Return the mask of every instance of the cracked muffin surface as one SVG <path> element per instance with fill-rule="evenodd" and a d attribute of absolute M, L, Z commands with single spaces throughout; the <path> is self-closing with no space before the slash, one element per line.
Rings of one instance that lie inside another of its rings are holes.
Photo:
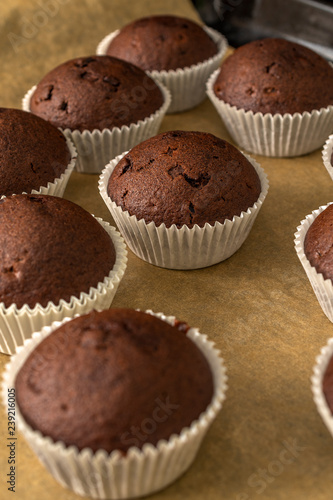
<path fill-rule="evenodd" d="M 113 171 L 108 182 L 107 192 L 113 202 L 139 219 L 144 219 L 146 223 L 153 222 L 158 226 L 163 223 L 168 227 L 174 224 L 178 227 L 185 225 L 192 228 L 195 224 L 202 227 L 207 223 L 212 225 L 217 221 L 223 223 L 226 219 L 230 219 L 251 207 L 258 200 L 261 190 L 261 186 L 258 174 L 252 165 L 242 153 L 229 143 L 209 133 L 182 131 L 170 131 L 158 135 L 136 146 L 122 158 Z"/>
<path fill-rule="evenodd" d="M 61 176 L 66 169 L 72 158 L 64 136 L 56 127 L 37 116 L 19 109 L 5 108 L 0 108 L 0 195 L 8 196 L 15 193 L 30 192 L 48 184 Z"/>
<path fill-rule="evenodd" d="M 112 56 L 95 56 L 78 58 L 70 60 L 53 69 L 39 82 L 31 98 L 30 109 L 33 113 L 49 121 L 54 125 L 63 129 L 77 130 L 81 131 L 119 127 L 143 120 L 153 114 L 163 105 L 164 99 L 161 91 L 154 81 L 142 70 L 130 63 L 113 57 Z"/>
<path fill-rule="evenodd" d="M 308 48 L 287 40 L 274 38 L 267 38 L 248 43 L 236 49 L 223 63 L 214 85 L 214 91 L 217 97 L 232 106 L 248 111 L 276 114 L 297 113 L 309 112 L 333 105 L 333 69 L 323 57 Z"/>
<path fill-rule="evenodd" d="M 0 200 L 0 247 L 1 251 L 0 268 L 0 300 L 7 308 L 14 304 L 19 308 L 26 304 L 32 308 L 38 303 L 44 307 L 51 301 L 57 305 L 61 299 L 69 301 L 71 296 L 79 297 L 81 292 L 89 292 L 90 287 L 95 287 L 108 276 L 115 263 L 115 249 L 110 236 L 91 214 L 79 206 L 65 199 L 47 195 L 29 195 L 19 194 Z"/>

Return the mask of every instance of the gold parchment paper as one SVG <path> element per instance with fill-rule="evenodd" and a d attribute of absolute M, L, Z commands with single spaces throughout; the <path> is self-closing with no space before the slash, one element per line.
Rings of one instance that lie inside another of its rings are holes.
<path fill-rule="evenodd" d="M 331 499 L 333 495 L 333 441 L 316 411 L 310 388 L 310 378 L 316 355 L 333 333 L 333 326 L 323 314 L 294 250 L 294 233 L 298 224 L 308 213 L 333 199 L 333 184 L 322 163 L 320 150 L 306 156 L 290 159 L 267 158 L 254 155 L 267 173 L 270 183 L 269 193 L 249 237 L 239 251 L 228 260 L 212 267 L 194 271 L 174 271 L 157 268 L 142 261 L 130 252 L 127 271 L 112 305 L 152 310 L 174 315 L 196 327 L 215 341 L 222 352 L 228 370 L 229 388 L 223 409 L 209 431 L 193 465 L 183 477 L 162 492 L 152 495 L 152 499 L 171 499 L 280 500 Z M 0 0 L 0 106 L 19 107 L 24 93 L 53 67 L 72 57 L 94 54 L 98 42 L 107 34 L 135 18 L 155 13 L 171 13 L 199 19 L 189 0 L 10 0 Z M 7 436 L 7 417 L 3 407 L 0 422 L 0 498 L 23 500 L 71 500 L 79 497 L 59 485 L 46 471 L 19 434 L 16 449 L 16 493 L 7 490 L 8 457 Z M 176 129 L 207 131 L 230 141 L 230 136 L 207 98 L 201 105 L 191 111 L 168 116 L 163 120 L 161 131 Z M 97 189 L 98 176 L 73 173 L 64 196 L 81 205 L 95 215 L 112 221 Z M 0 371 L 8 360 L 7 355 L 0 355 Z"/>

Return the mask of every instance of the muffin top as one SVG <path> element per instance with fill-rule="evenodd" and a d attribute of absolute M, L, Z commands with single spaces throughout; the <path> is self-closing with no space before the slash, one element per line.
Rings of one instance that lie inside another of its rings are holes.
<path fill-rule="evenodd" d="M 330 409 L 332 414 L 333 414 L 333 358 L 331 358 L 328 364 L 324 374 L 322 383 L 323 385 L 323 390 L 325 397 L 327 403 Z"/>
<path fill-rule="evenodd" d="M 145 119 L 155 112 L 162 106 L 164 99 L 161 91 L 154 81 L 143 71 L 132 64 L 113 57 L 96 55 L 91 57 L 76 58 L 62 64 L 51 71 L 38 83 L 37 87 L 30 100 L 30 110 L 37 115 L 64 129 L 79 130 L 110 129 L 132 124 Z"/>
<path fill-rule="evenodd" d="M 64 136 L 57 128 L 44 120 L 30 113 L 18 109 L 0 108 L 0 195 L 8 196 L 15 193 L 30 192 L 48 184 L 61 176 L 66 169 L 71 160 L 71 155 Z"/>
<path fill-rule="evenodd" d="M 94 217 L 78 205 L 61 198 L 45 195 L 26 195 L 23 194 L 0 199 L 0 246 L 1 250 L 0 273 L 0 300 L 7 307 L 15 303 L 19 309 L 26 303 L 32 308 L 38 303 L 45 307 L 51 300 L 55 305 L 62 299 L 69 301 L 71 296 L 79 297 L 81 292 L 89 292 L 90 287 L 95 287 L 108 276 L 115 262 L 115 250 L 110 237 Z"/>
<path fill-rule="evenodd" d="M 112 309 L 99 312 L 94 311 L 64 324 L 42 341 L 30 355 L 17 375 L 16 384 L 17 403 L 24 418 L 31 427 L 56 441 L 61 440 L 68 446 L 74 445 L 81 449 L 88 447 L 95 451 L 103 449 L 110 453 L 114 450 L 126 451 L 132 446 L 141 447 L 148 442 L 154 445 L 161 439 L 167 439 L 173 434 L 179 434 L 183 428 L 191 425 L 210 404 L 213 394 L 213 382 L 211 370 L 206 359 L 197 346 L 186 336 L 185 332 L 149 314 L 128 309 Z"/>
<path fill-rule="evenodd" d="M 333 249 L 332 245 L 333 237 L 333 205 L 329 205 L 325 210 L 318 215 L 309 228 L 306 234 L 304 242 L 304 252 L 311 265 L 316 268 L 317 272 L 323 274 L 324 279 L 331 279 L 333 282 Z"/>
<path fill-rule="evenodd" d="M 164 222 L 167 228 L 174 224 L 178 227 L 185 225 L 192 228 L 195 224 L 202 227 L 207 223 L 213 224 L 217 221 L 223 223 L 226 219 L 230 219 L 251 207 L 258 200 L 261 190 L 259 177 L 251 163 L 231 144 L 211 134 L 202 132 L 171 131 L 160 134 L 137 145 L 119 161 L 110 177 L 107 189 L 108 194 L 113 201 L 124 210 L 148 223 L 152 221 L 158 226 Z"/>
<path fill-rule="evenodd" d="M 162 16 L 152 16 L 139 19 L 123 27 L 118 34 L 111 42 L 107 50 L 107 54 L 129 61 L 146 71 L 174 70 L 178 68 L 184 68 L 204 61 L 217 54 L 217 47 L 215 43 L 203 29 L 197 23 L 185 18 L 168 15 Z"/>
<path fill-rule="evenodd" d="M 214 91 L 218 98 L 233 106 L 248 111 L 276 114 L 297 113 L 321 109 L 333 104 L 333 69 L 326 60 L 316 53 L 309 49 L 296 43 L 281 39 L 271 38 L 254 41 L 237 48 L 223 63 L 214 86 Z"/>

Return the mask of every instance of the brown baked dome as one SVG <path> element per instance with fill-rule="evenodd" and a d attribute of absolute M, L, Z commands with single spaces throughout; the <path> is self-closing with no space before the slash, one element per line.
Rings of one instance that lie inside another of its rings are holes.
<path fill-rule="evenodd" d="M 18 109 L 0 108 L 0 195 L 10 195 L 15 193 L 30 192 L 48 184 L 61 176 L 66 169 L 71 160 L 71 155 L 64 136 L 57 128 L 44 120 L 30 113 Z"/>
<path fill-rule="evenodd" d="M 208 362 L 197 346 L 179 329 L 149 314 L 128 309 L 116 309 L 112 308 L 98 313 L 94 311 L 64 324 L 40 343 L 30 355 L 17 375 L 15 386 L 18 406 L 26 422 L 34 429 L 56 441 L 63 441 L 67 446 L 74 445 L 81 449 L 88 447 L 95 451 L 103 449 L 110 453 L 114 450 L 126 451 L 132 446 L 141 447 L 148 442 L 154 445 L 161 439 L 167 439 L 173 434 L 179 434 L 183 428 L 191 425 L 209 405 L 213 396 L 213 378 Z M 57 349 L 57 356 L 48 356 Z"/>
<path fill-rule="evenodd" d="M 331 357 L 323 376 L 323 382 L 322 380 L 323 390 L 324 396 L 332 414 L 333 414 L 333 358 Z"/>
<path fill-rule="evenodd" d="M 223 223 L 226 219 L 230 219 L 251 207 L 258 200 L 261 190 L 261 185 L 257 172 L 245 156 L 229 143 L 208 133 L 183 131 L 171 131 L 160 134 L 137 145 L 119 161 L 110 177 L 107 189 L 108 194 L 113 202 L 139 219 L 143 219 L 148 223 L 152 221 L 158 226 L 163 223 L 169 228 L 173 223 L 178 227 L 185 225 L 192 227 L 196 224 L 202 227 L 207 223 L 212 225 L 217 221 Z"/>
<path fill-rule="evenodd" d="M 161 90 L 156 84 L 144 71 L 130 63 L 113 57 L 96 55 L 91 57 L 76 58 L 62 64 L 51 71 L 39 82 L 30 102 L 30 110 L 37 115 L 64 129 L 90 130 L 120 127 L 143 120 L 158 110 L 163 104 L 164 99 Z"/>
<path fill-rule="evenodd" d="M 309 112 L 333 105 L 333 69 L 326 60 L 316 53 L 309 49 L 296 43 L 282 39 L 272 38 L 268 38 L 248 43 L 236 49 L 233 54 L 224 61 L 214 85 L 214 91 L 218 98 L 233 106 L 248 111 L 276 114 L 297 113 Z"/>
<path fill-rule="evenodd" d="M 323 274 L 324 279 L 331 279 L 333 282 L 333 248 L 332 244 L 333 240 L 333 205 L 329 205 L 326 209 L 321 212 L 315 219 L 307 231 L 304 242 L 304 252 L 311 265 L 316 268 L 317 272 Z"/>
<path fill-rule="evenodd" d="M 0 274 L 0 300 L 7 307 L 15 303 L 19 309 L 26 303 L 32 308 L 38 303 L 45 307 L 51 301 L 57 305 L 61 299 L 69 301 L 71 296 L 79 297 L 81 292 L 89 292 L 90 287 L 95 287 L 108 276 L 115 262 L 115 249 L 110 237 L 95 218 L 81 207 L 65 199 L 46 195 L 27 195 L 21 194 L 0 200 L 0 245 L 1 251 Z"/>
<path fill-rule="evenodd" d="M 218 50 L 216 44 L 203 29 L 200 25 L 186 18 L 168 15 L 147 17 L 136 20 L 122 28 L 119 33 L 111 42 L 107 50 L 107 54 L 129 61 L 146 71 L 159 70 L 174 70 L 178 68 L 184 68 L 204 61 L 215 55 Z"/>

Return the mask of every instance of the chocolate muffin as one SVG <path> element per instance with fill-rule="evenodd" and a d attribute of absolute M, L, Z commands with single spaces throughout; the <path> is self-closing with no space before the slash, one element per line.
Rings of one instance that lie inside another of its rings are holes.
<path fill-rule="evenodd" d="M 57 305 L 61 299 L 69 301 L 71 296 L 79 297 L 82 292 L 89 292 L 90 287 L 95 287 L 108 276 L 115 263 L 115 249 L 110 237 L 94 217 L 76 204 L 58 197 L 43 195 L 26 195 L 22 194 L 0 199 L 0 244 L 1 252 L 0 275 L 0 300 L 7 308 L 13 304 L 20 308 L 25 304 L 32 308 L 38 303 L 44 307 L 51 301 Z"/>
<path fill-rule="evenodd" d="M 287 40 L 274 38 L 269 38 L 248 43 L 236 49 L 233 54 L 224 61 L 213 88 L 216 96 L 223 101 L 239 109 L 256 112 L 276 114 L 297 113 L 321 109 L 333 104 L 333 69 L 326 60 L 308 48 Z"/>
<path fill-rule="evenodd" d="M 153 222 L 158 226 L 163 223 L 169 228 L 173 223 L 178 227 L 185 225 L 191 228 L 196 224 L 202 228 L 206 223 L 213 225 L 217 221 L 223 223 L 226 219 L 230 219 L 251 207 L 257 201 L 261 191 L 261 185 L 258 174 L 250 162 L 233 146 L 227 142 L 208 133 L 183 131 L 170 131 L 158 135 L 136 146 L 119 161 L 110 177 L 107 189 L 108 194 L 112 201 L 139 220 L 144 219 L 146 223 Z"/>
<path fill-rule="evenodd" d="M 128 309 L 110 309 L 99 312 L 94 311 L 64 324 L 54 331 L 39 344 L 29 356 L 17 375 L 15 386 L 18 408 L 29 426 L 56 441 L 63 441 L 66 446 L 75 445 L 80 450 L 87 447 L 95 451 L 102 449 L 110 453 L 114 450 L 125 452 L 132 446 L 140 448 L 146 443 L 156 444 L 161 438 L 166 440 L 173 434 L 178 434 L 200 416 L 212 400 L 214 388 L 211 370 L 206 359 L 195 343 L 186 336 L 187 325 L 180 323 L 178 328 L 149 314 Z"/>
<path fill-rule="evenodd" d="M 30 100 L 30 110 L 35 114 L 63 129 L 88 131 L 110 129 L 138 122 L 148 117 L 159 109 L 164 101 L 162 92 L 152 79 L 143 71 L 132 64 L 113 57 L 96 55 L 91 57 L 76 58 L 62 64 L 51 71 L 40 81 Z"/>
<path fill-rule="evenodd" d="M 324 395 L 327 403 L 333 415 L 333 358 L 331 357 L 323 376 L 323 380 L 322 382 Z"/>
<path fill-rule="evenodd" d="M 311 265 L 320 273 L 323 275 L 324 279 L 331 279 L 333 282 L 333 205 L 329 205 L 326 209 L 321 212 L 315 219 L 307 231 L 304 241 L 304 252 Z"/>
<path fill-rule="evenodd" d="M 0 195 L 8 196 L 15 193 L 30 192 L 48 184 L 61 176 L 66 169 L 71 160 L 71 155 L 64 136 L 57 128 L 39 117 L 18 109 L 0 108 Z"/>
<path fill-rule="evenodd" d="M 174 70 L 192 66 L 208 59 L 217 53 L 217 47 L 215 43 L 199 24 L 185 18 L 168 15 L 152 16 L 139 19 L 123 27 L 111 42 L 107 50 L 107 54 L 126 60 L 146 71 Z"/>

